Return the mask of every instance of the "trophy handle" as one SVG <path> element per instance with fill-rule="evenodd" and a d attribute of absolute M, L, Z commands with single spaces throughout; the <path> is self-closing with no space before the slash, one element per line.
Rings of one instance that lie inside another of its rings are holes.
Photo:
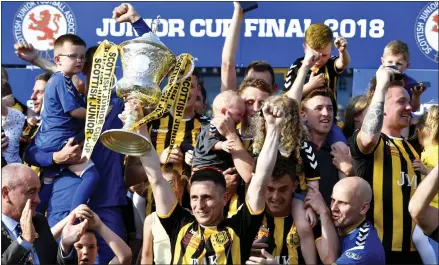
<path fill-rule="evenodd" d="M 189 72 L 178 81 L 179 82 L 183 81 L 184 80 L 190 76 L 191 76 L 195 68 L 195 61 L 197 61 L 197 58 L 193 58 L 192 56 L 191 61 L 191 68 Z"/>

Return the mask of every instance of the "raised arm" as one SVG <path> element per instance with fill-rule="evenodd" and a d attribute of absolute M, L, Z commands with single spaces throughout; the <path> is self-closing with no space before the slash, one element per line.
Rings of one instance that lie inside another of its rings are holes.
<path fill-rule="evenodd" d="M 156 206 L 156 211 L 158 215 L 163 216 L 168 215 L 176 204 L 177 200 L 175 194 L 170 185 L 163 177 L 161 171 L 160 162 L 156 151 L 153 146 L 151 151 L 144 154 L 140 159 L 147 177 L 152 189 Z M 149 133 L 146 125 L 140 128 L 139 133 L 150 139 Z"/>
<path fill-rule="evenodd" d="M 438 228 L 438 224 L 439 222 L 437 216 L 439 210 L 429 205 L 433 198 L 437 195 L 439 187 L 438 184 L 438 165 L 436 165 L 423 181 L 420 183 L 410 201 L 409 206 L 409 211 L 412 217 L 426 235 L 430 235 L 434 230 Z"/>
<path fill-rule="evenodd" d="M 151 30 L 144 21 L 141 16 L 140 16 L 132 5 L 128 3 L 124 3 L 114 8 L 112 16 L 112 18 L 116 20 L 116 22 L 120 23 L 127 22 L 131 23 L 134 28 L 138 34 L 140 36 L 151 31 Z"/>
<path fill-rule="evenodd" d="M 238 48 L 239 36 L 242 24 L 244 17 L 244 13 L 241 7 L 238 2 L 234 2 L 234 11 L 232 19 L 225 41 L 222 53 L 221 78 L 221 92 L 228 90 L 235 90 L 237 87 L 237 81 L 235 65 L 235 61 L 237 49 Z"/>
<path fill-rule="evenodd" d="M 371 101 L 363 122 L 361 129 L 357 136 L 357 143 L 359 148 L 362 153 L 367 154 L 371 153 L 379 141 L 383 124 L 384 112 L 384 108 L 385 96 L 391 79 L 396 70 L 384 66 L 380 66 L 380 67 L 376 73 L 377 84 Z"/>
<path fill-rule="evenodd" d="M 32 44 L 28 43 L 15 43 L 14 46 L 15 52 L 19 58 L 48 72 L 53 73 L 57 71 L 57 68 L 55 63 L 49 61 L 49 60 L 45 59 L 38 54 Z M 75 87 L 80 91 L 84 91 L 85 85 L 81 78 L 76 75 L 72 76 L 72 81 Z"/>
<path fill-rule="evenodd" d="M 296 100 L 297 102 L 301 102 L 304 89 L 304 85 L 307 74 L 312 67 L 320 58 L 320 54 L 317 53 L 310 50 L 305 55 L 301 68 L 300 68 L 292 86 L 290 90 L 288 90 L 287 95 L 289 97 Z"/>
<path fill-rule="evenodd" d="M 91 210 L 89 209 L 87 205 L 83 204 L 82 204 L 78 206 L 71 212 L 71 213 L 62 220 L 55 225 L 55 226 L 51 227 L 51 231 L 53 235 L 56 242 L 61 235 L 61 234 L 64 228 L 71 219 L 73 219 L 73 215 L 76 218 L 87 219 L 92 218 L 93 214 Z"/>
<path fill-rule="evenodd" d="M 266 121 L 266 135 L 264 144 L 258 158 L 255 173 L 249 185 L 246 196 L 246 200 L 251 211 L 256 213 L 260 212 L 264 209 L 267 186 L 269 177 L 272 173 L 276 162 L 280 140 L 281 128 L 284 122 L 284 111 L 277 107 L 265 104 L 262 111 Z"/>
<path fill-rule="evenodd" d="M 339 50 L 339 57 L 336 61 L 335 63 L 337 68 L 340 69 L 345 69 L 350 63 L 350 55 L 348 51 L 347 50 L 347 46 L 348 44 L 346 39 L 342 37 L 338 36 L 340 37 L 337 37 L 334 43 L 335 43 L 335 47 Z"/>

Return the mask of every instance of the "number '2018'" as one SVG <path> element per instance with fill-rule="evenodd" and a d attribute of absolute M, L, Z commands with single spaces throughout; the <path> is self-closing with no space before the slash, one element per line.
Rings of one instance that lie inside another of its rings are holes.
<path fill-rule="evenodd" d="M 334 34 L 334 38 L 340 35 L 346 38 L 351 38 L 355 36 L 357 31 L 357 25 L 359 28 L 361 38 L 367 38 L 368 36 L 372 38 L 382 38 L 384 35 L 384 28 L 385 24 L 383 20 L 379 19 L 373 19 L 368 22 L 367 19 L 361 19 L 357 21 L 350 19 L 343 19 L 340 23 L 335 19 L 327 19 L 324 23 L 331 28 Z"/>

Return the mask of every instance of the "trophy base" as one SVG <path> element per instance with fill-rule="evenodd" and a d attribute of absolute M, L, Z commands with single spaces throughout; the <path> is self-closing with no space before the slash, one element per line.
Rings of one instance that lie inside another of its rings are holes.
<path fill-rule="evenodd" d="M 100 137 L 100 140 L 104 146 L 113 151 L 126 155 L 138 157 L 142 156 L 145 152 L 150 152 L 152 148 L 152 145 L 149 140 L 145 137 L 138 133 L 121 129 L 113 129 L 105 131 Z"/>

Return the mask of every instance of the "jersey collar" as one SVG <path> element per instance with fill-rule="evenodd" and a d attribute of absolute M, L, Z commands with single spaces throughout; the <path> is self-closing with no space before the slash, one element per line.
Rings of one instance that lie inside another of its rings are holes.
<path fill-rule="evenodd" d="M 339 229 L 339 231 L 338 231 L 340 236 L 343 236 L 349 234 L 355 230 L 357 228 L 362 225 L 365 220 L 365 217 L 361 219 L 362 220 L 353 225 L 345 228 L 343 229 Z"/>

